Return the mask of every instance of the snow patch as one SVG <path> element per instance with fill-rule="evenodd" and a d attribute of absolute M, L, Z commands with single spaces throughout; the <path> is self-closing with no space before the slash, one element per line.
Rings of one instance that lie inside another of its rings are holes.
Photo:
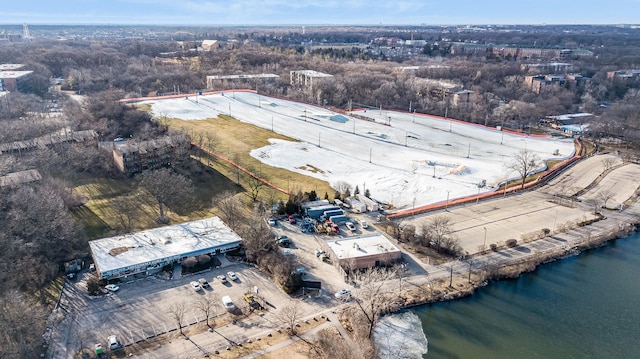
<path fill-rule="evenodd" d="M 424 333 L 420 319 L 417 315 L 412 312 L 407 311 L 383 317 L 374 330 L 374 341 L 378 348 L 381 359 L 395 359 L 399 358 L 406 359 L 421 359 L 428 351 L 428 341 Z"/>

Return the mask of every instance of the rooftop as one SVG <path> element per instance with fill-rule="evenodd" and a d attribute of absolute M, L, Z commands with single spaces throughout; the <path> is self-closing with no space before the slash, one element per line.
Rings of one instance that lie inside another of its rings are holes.
<path fill-rule="evenodd" d="M 33 71 L 0 71 L 0 78 L 17 78 L 33 73 Z"/>
<path fill-rule="evenodd" d="M 326 242 L 327 244 L 339 259 L 355 258 L 387 253 L 399 252 L 400 250 L 394 245 L 382 234 L 374 234 L 365 236 L 352 237 L 344 239 L 332 240 Z"/>
<path fill-rule="evenodd" d="M 25 66 L 26 65 L 20 64 L 0 64 L 0 71 L 4 71 L 17 70 Z"/>
<path fill-rule="evenodd" d="M 291 73 L 301 74 L 310 77 L 320 78 L 323 77 L 333 77 L 333 75 L 320 72 L 312 70 L 298 70 L 296 71 L 291 71 Z"/>
<path fill-rule="evenodd" d="M 37 181 L 42 179 L 41 175 L 38 170 L 34 169 L 29 170 L 9 173 L 4 176 L 0 176 L 0 187 L 11 186 Z"/>
<path fill-rule="evenodd" d="M 140 232 L 95 240 L 89 242 L 90 248 L 97 266 L 101 272 L 109 271 L 173 257 L 182 257 L 191 253 L 241 241 L 241 238 L 217 217 L 208 218 L 184 223 L 151 229 Z"/>
<path fill-rule="evenodd" d="M 207 79 L 219 80 L 228 79 L 243 79 L 264 78 L 279 78 L 279 76 L 275 74 L 241 74 L 239 75 L 215 75 L 207 76 Z"/>

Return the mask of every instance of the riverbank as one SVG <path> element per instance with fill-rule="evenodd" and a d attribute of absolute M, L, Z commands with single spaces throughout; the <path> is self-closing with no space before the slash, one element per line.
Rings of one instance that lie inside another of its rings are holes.
<path fill-rule="evenodd" d="M 637 231 L 640 226 L 640 218 L 634 214 L 638 209 L 638 204 L 634 203 L 629 209 L 627 216 L 620 217 L 621 212 L 613 212 L 607 217 L 602 217 L 601 221 L 594 222 L 562 233 L 554 233 L 547 239 L 559 242 L 550 249 L 535 250 L 537 241 L 531 241 L 512 248 L 503 248 L 487 254 L 478 255 L 464 261 L 468 267 L 468 271 L 456 270 L 452 262 L 440 265 L 440 273 L 448 271 L 449 277 L 436 276 L 430 280 L 417 281 L 411 278 L 403 279 L 406 283 L 405 288 L 399 291 L 398 297 L 388 309 L 386 313 L 391 313 L 406 309 L 433 303 L 458 299 L 472 295 L 479 287 L 486 286 L 489 282 L 517 278 L 522 274 L 534 271 L 541 265 L 573 256 L 590 249 L 604 245 L 610 241 L 627 237 Z M 527 254 L 519 257 L 504 255 L 501 261 L 488 260 L 486 256 L 504 253 L 507 250 L 516 251 Z M 596 228 L 596 223 L 609 221 L 617 223 L 610 223 L 600 228 Z M 573 237 L 572 241 L 562 237 Z M 459 268 L 460 261 L 455 261 Z"/>

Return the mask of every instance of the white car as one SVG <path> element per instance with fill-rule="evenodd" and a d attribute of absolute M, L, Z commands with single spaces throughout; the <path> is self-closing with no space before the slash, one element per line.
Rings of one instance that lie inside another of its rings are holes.
<path fill-rule="evenodd" d="M 202 288 L 198 282 L 196 281 L 191 281 L 190 284 L 193 289 L 197 292 L 202 290 Z"/>
<path fill-rule="evenodd" d="M 227 283 L 227 280 L 225 276 L 223 275 L 218 275 L 217 277 L 220 281 L 220 282 L 224 284 L 225 283 Z"/>
<path fill-rule="evenodd" d="M 349 289 L 343 289 L 338 292 L 336 292 L 334 296 L 335 296 L 336 299 L 345 299 L 349 297 L 350 297 L 351 293 Z"/>
<path fill-rule="evenodd" d="M 351 222 L 346 222 L 345 225 L 351 232 L 355 232 L 356 230 L 355 225 Z"/>
<path fill-rule="evenodd" d="M 119 286 L 118 286 L 114 284 L 107 284 L 105 287 L 108 291 L 115 292 L 119 290 Z"/>
<path fill-rule="evenodd" d="M 236 281 L 238 280 L 238 278 L 234 272 L 231 271 L 227 273 L 227 277 L 231 280 Z"/>
<path fill-rule="evenodd" d="M 360 224 L 363 229 L 369 228 L 368 227 L 368 223 L 365 221 L 361 221 Z"/>

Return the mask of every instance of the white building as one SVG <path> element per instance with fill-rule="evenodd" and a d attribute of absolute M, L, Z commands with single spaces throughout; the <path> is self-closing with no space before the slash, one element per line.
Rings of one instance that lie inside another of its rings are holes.
<path fill-rule="evenodd" d="M 334 263 L 346 271 L 358 269 L 370 268 L 379 266 L 390 265 L 397 262 L 401 259 L 401 250 L 390 241 L 383 234 L 375 234 L 364 236 L 352 237 L 341 239 L 324 241 L 326 251 Z"/>
<path fill-rule="evenodd" d="M 296 71 L 290 71 L 290 83 L 292 87 L 305 88 L 311 91 L 316 84 L 320 81 L 333 77 L 333 75 L 319 72 L 312 70 L 300 70 Z"/>
<path fill-rule="evenodd" d="M 90 249 L 98 275 L 102 279 L 125 278 L 136 275 L 149 275 L 159 272 L 164 266 L 179 263 L 185 258 L 205 254 L 213 255 L 223 253 L 238 248 L 242 239 L 217 217 L 212 217 L 204 219 L 168 226 L 147 230 L 140 232 L 95 240 L 89 242 Z"/>

